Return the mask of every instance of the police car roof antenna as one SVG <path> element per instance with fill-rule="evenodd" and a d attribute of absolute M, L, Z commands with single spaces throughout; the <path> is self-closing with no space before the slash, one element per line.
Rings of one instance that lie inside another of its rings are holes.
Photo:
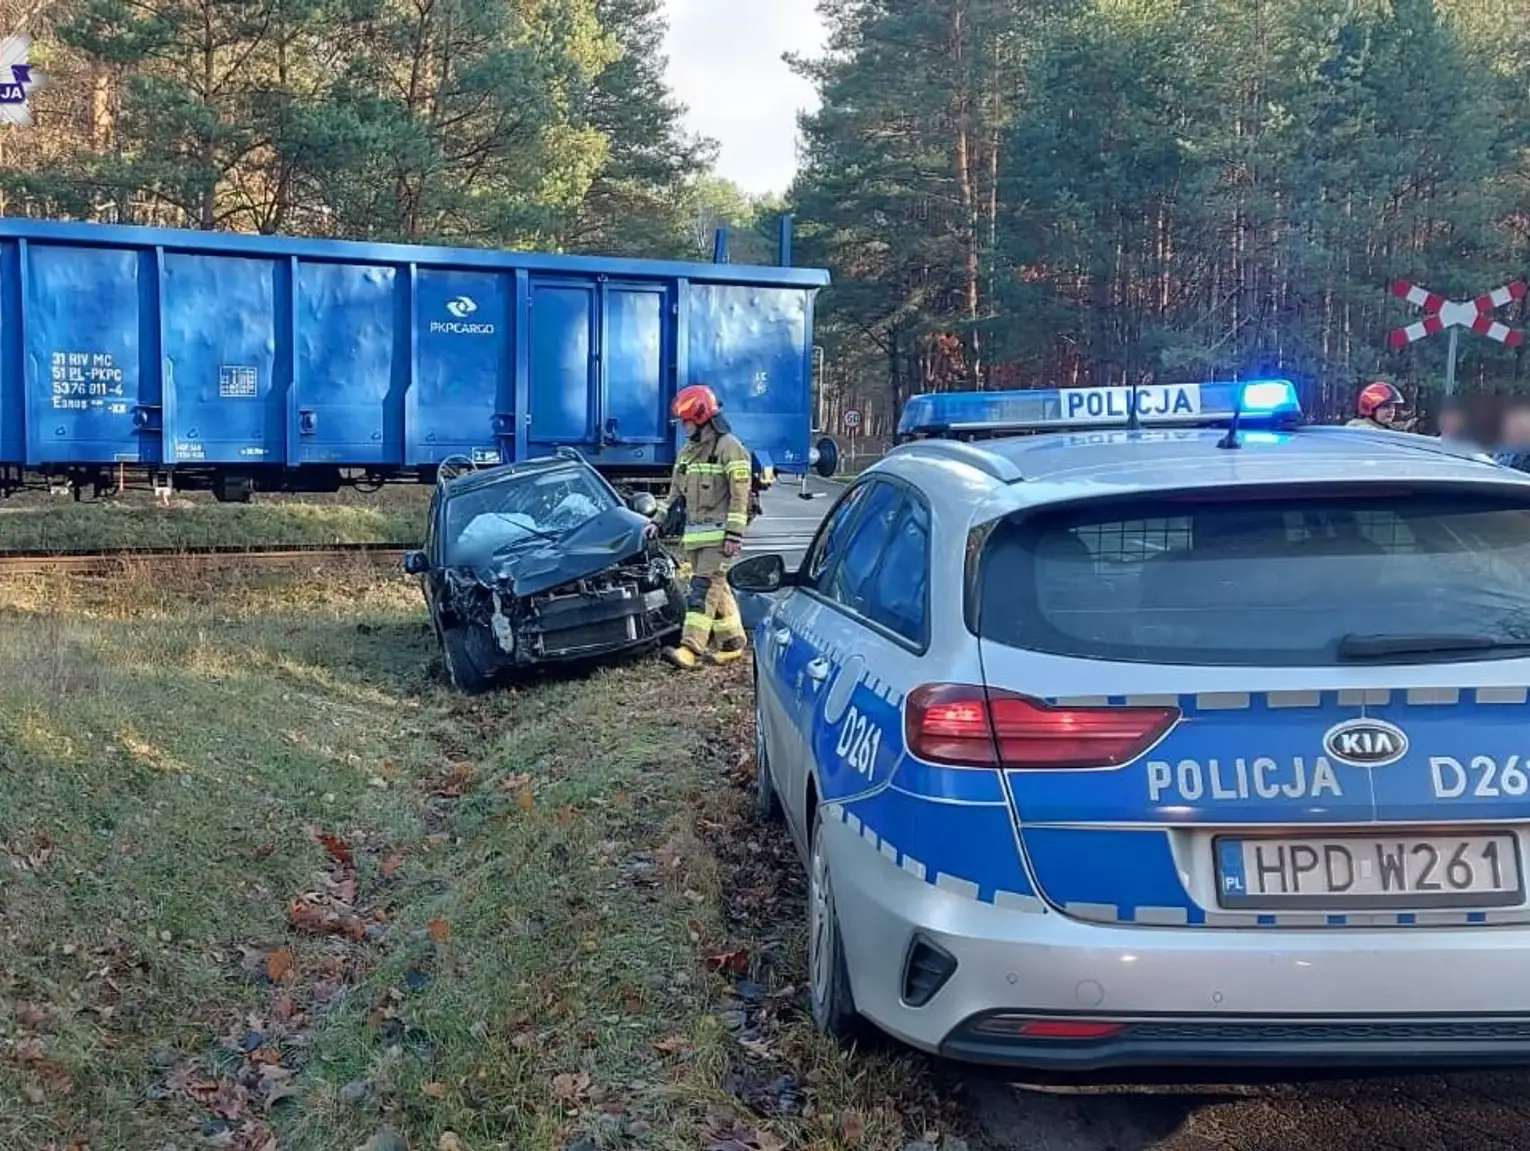
<path fill-rule="evenodd" d="M 1226 433 L 1222 439 L 1218 441 L 1216 446 L 1221 449 L 1238 449 L 1242 447 L 1238 437 L 1242 403 L 1242 389 L 1236 386 L 1233 390 L 1234 396 L 1234 402 L 1231 420 Z"/>
<path fill-rule="evenodd" d="M 1136 432 L 1141 430 L 1138 409 L 1138 395 L 1137 388 L 1129 386 L 1127 401 L 1127 418 L 1126 429 L 1130 432 Z"/>

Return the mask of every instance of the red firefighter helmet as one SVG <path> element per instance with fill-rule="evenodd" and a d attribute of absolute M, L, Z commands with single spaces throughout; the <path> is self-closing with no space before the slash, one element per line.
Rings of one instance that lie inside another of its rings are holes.
<path fill-rule="evenodd" d="M 721 410 L 721 405 L 711 388 L 703 384 L 696 384 L 682 388 L 677 394 L 672 405 L 672 414 L 675 418 L 698 426 L 705 424 L 717 416 Z"/>
<path fill-rule="evenodd" d="M 1385 381 L 1373 381 L 1365 386 L 1360 392 L 1357 399 L 1357 409 L 1360 416 L 1366 418 L 1373 418 L 1378 409 L 1388 404 L 1404 407 L 1405 399 L 1396 387 Z"/>

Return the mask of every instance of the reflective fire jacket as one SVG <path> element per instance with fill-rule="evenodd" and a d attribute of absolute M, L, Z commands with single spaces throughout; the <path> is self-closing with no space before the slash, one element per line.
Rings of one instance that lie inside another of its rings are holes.
<path fill-rule="evenodd" d="M 728 431 L 718 429 L 714 421 L 705 426 L 684 445 L 674 467 L 668 492 L 660 504 L 658 517 L 662 518 L 676 501 L 683 498 L 686 518 L 681 547 L 687 551 L 722 545 L 727 538 L 742 540 L 747 527 L 751 485 L 751 460 L 747 450 L 738 438 Z"/>

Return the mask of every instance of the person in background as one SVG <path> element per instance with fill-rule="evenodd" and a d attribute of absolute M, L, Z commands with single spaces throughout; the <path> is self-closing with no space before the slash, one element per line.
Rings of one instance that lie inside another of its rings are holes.
<path fill-rule="evenodd" d="M 1503 413 L 1497 445 L 1491 454 L 1495 462 L 1522 471 L 1530 471 L 1530 401 L 1516 400 Z"/>
<path fill-rule="evenodd" d="M 1438 437 L 1442 442 L 1463 447 L 1477 447 L 1468 428 L 1466 414 L 1454 398 L 1446 398 L 1437 419 Z"/>
<path fill-rule="evenodd" d="M 663 649 L 663 658 L 680 669 L 692 669 L 704 658 L 717 664 L 735 661 L 743 656 L 747 641 L 739 607 L 727 580 L 727 572 L 740 552 L 748 518 L 751 490 L 751 456 L 723 418 L 720 402 L 711 388 L 697 383 L 677 392 L 671 414 L 682 423 L 688 438 L 676 462 L 668 491 L 655 517 L 665 519 L 670 508 L 683 500 L 685 519 L 681 544 L 690 576 L 686 613 L 679 646 Z M 709 641 L 716 639 L 717 648 L 709 651 Z"/>
<path fill-rule="evenodd" d="M 1374 430 L 1402 431 L 1407 429 L 1399 421 L 1400 414 L 1405 405 L 1404 397 L 1396 387 L 1387 381 L 1377 380 L 1365 385 L 1358 394 L 1356 402 L 1357 416 L 1349 420 L 1346 426 L 1368 428 Z"/>

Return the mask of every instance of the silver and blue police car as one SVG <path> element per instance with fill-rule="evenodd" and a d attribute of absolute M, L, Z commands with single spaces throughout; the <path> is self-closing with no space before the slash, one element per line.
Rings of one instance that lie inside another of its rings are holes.
<path fill-rule="evenodd" d="M 782 814 L 808 866 L 812 1010 L 823 1030 L 848 1034 L 864 1019 L 913 1046 L 959 1059 L 1020 1067 L 1476 1065 L 1530 1061 L 1530 701 L 1530 477 L 1427 437 L 1302 424 L 1294 386 L 1267 382 L 917 396 L 901 428 L 913 436 L 842 492 L 796 571 L 766 554 L 738 563 L 730 578 L 742 591 L 779 592 L 755 633 L 760 814 Z"/>

